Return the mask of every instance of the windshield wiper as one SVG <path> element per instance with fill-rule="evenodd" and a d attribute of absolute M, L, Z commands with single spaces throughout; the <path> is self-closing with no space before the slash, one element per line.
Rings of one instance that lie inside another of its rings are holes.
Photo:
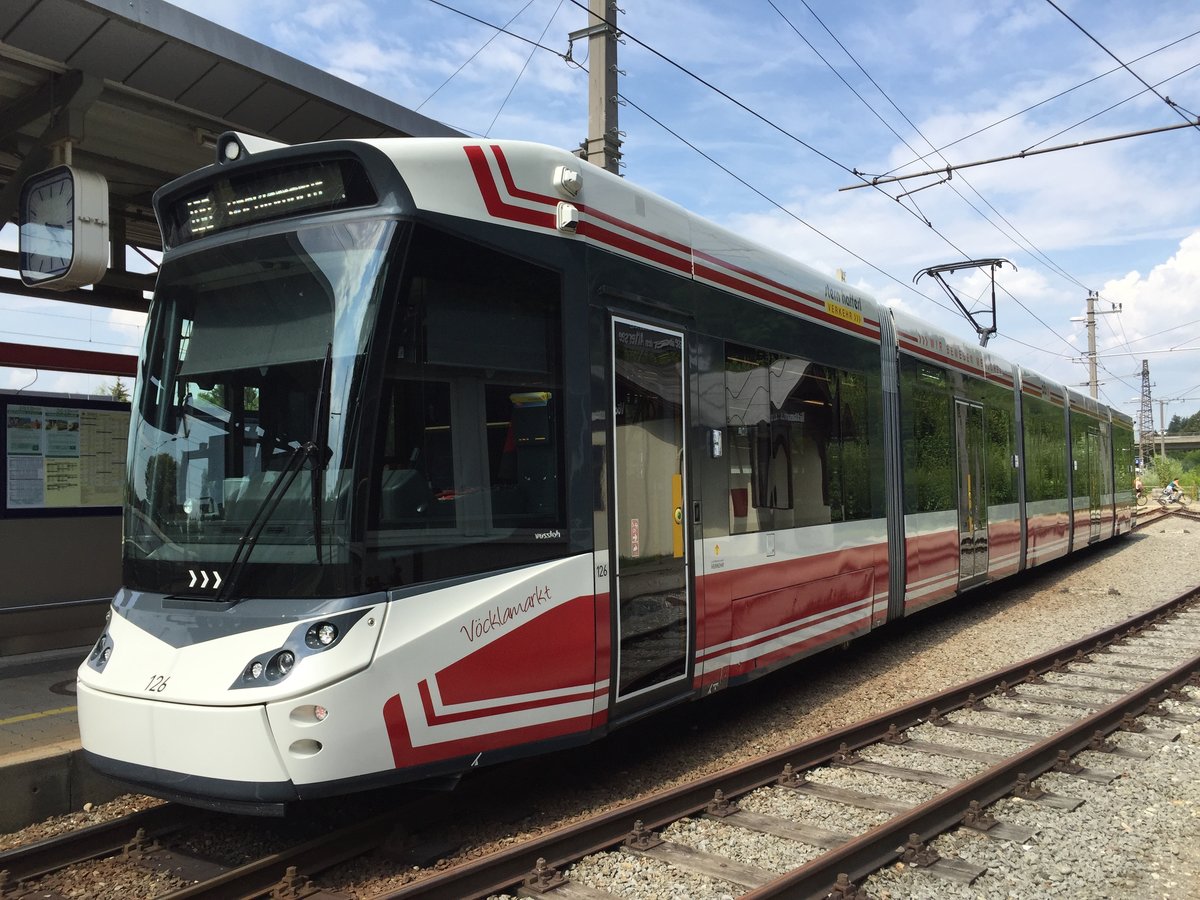
<path fill-rule="evenodd" d="M 309 458 L 321 456 L 316 444 L 310 441 L 293 448 L 279 477 L 273 482 L 238 541 L 238 545 L 232 557 L 229 572 L 214 598 L 217 602 L 222 601 L 232 596 L 250 555 L 267 523 Z"/>
<path fill-rule="evenodd" d="M 312 428 L 312 439 L 294 448 L 288 457 L 279 477 L 274 481 L 260 503 L 238 542 L 227 577 L 215 596 L 215 601 L 222 601 L 232 597 L 250 556 L 263 530 L 308 460 L 312 459 L 311 497 L 315 551 L 318 565 L 324 565 L 322 549 L 323 536 L 322 501 L 324 490 L 324 471 L 331 455 L 327 445 L 331 382 L 332 344 L 328 343 L 323 366 Z"/>

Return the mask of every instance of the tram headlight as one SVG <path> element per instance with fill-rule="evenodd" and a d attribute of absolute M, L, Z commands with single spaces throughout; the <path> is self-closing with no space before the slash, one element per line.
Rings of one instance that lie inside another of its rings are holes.
<path fill-rule="evenodd" d="M 296 658 L 294 653 L 289 650 L 282 650 L 273 656 L 267 666 L 267 674 L 268 678 L 281 678 L 287 676 L 295 665 Z"/>
<path fill-rule="evenodd" d="M 232 687 L 263 687 L 281 680 L 291 672 L 297 661 L 296 653 L 289 649 L 281 649 L 269 654 L 263 654 L 249 661 L 244 667 L 239 679 Z"/>
<path fill-rule="evenodd" d="M 102 671 L 110 660 L 115 645 L 107 630 L 100 637 L 88 655 L 87 665 L 98 672 Z"/>
<path fill-rule="evenodd" d="M 314 649 L 322 649 L 330 646 L 339 638 L 339 632 L 335 624 L 327 622 L 321 622 L 313 625 L 306 632 L 305 641 L 308 646 Z"/>

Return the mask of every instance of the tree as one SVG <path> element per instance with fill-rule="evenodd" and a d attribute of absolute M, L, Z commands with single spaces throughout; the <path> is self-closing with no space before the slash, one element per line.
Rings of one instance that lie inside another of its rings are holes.
<path fill-rule="evenodd" d="M 148 458 L 145 471 L 146 497 L 151 514 L 160 522 L 173 520 L 177 511 L 177 463 L 169 454 L 161 453 Z"/>
<path fill-rule="evenodd" d="M 1189 416 L 1173 415 L 1165 432 L 1170 435 L 1183 434 L 1193 434 L 1200 433 L 1200 411 Z"/>
<path fill-rule="evenodd" d="M 1177 457 L 1181 464 L 1185 474 L 1189 473 L 1194 469 L 1200 467 L 1200 450 L 1192 450 L 1181 453 Z"/>
<path fill-rule="evenodd" d="M 102 383 L 99 388 L 99 393 L 103 395 L 110 396 L 114 399 L 121 402 L 130 402 L 130 391 L 118 375 L 112 384 Z"/>
<path fill-rule="evenodd" d="M 197 395 L 199 399 L 212 406 L 223 409 L 227 409 L 226 398 L 226 385 L 217 383 L 211 390 L 200 390 Z M 248 386 L 243 388 L 243 409 L 247 411 L 256 411 L 259 407 L 259 388 Z"/>

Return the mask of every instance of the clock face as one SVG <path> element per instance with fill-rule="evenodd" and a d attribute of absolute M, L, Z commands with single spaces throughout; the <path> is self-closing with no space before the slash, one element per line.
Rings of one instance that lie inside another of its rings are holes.
<path fill-rule="evenodd" d="M 21 276 L 28 284 L 61 276 L 69 270 L 74 256 L 75 206 L 75 189 L 73 173 L 64 165 L 28 179 L 22 191 L 19 230 Z"/>

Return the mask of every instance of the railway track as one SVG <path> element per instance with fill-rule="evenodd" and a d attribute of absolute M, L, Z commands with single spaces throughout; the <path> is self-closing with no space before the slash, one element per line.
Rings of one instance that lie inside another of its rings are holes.
<path fill-rule="evenodd" d="M 256 820 L 205 811 L 184 805 L 170 803 L 0 853 L 0 900 L 67 900 L 66 888 L 95 878 L 92 862 L 111 858 L 123 866 L 165 876 L 169 886 L 153 893 L 160 900 L 187 900 L 191 898 L 333 898 L 338 896 L 311 887 L 310 876 L 372 851 L 385 841 L 398 822 L 417 819 L 436 824 L 442 799 L 423 795 L 374 815 L 350 818 L 350 823 L 314 828 L 306 839 L 279 840 L 283 848 L 254 853 L 246 862 L 225 861 L 199 848 L 207 844 L 205 833 L 222 834 L 226 845 L 233 843 L 228 836 L 257 829 Z M 125 879 L 135 884 L 137 875 Z"/>
<path fill-rule="evenodd" d="M 1200 509 L 1175 507 L 1164 511 L 1164 515 L 1173 516 L 1183 519 L 1193 521 L 1200 521 Z"/>
<path fill-rule="evenodd" d="M 1174 511 L 1165 509 L 1156 503 L 1139 509 L 1133 527 L 1134 531 L 1140 530 L 1156 522 L 1160 522 L 1174 515 Z"/>
<path fill-rule="evenodd" d="M 1032 782 L 1052 769 L 1102 783 L 1115 775 L 1077 766 L 1071 758 L 1085 749 L 1134 758 L 1138 751 L 1124 750 L 1108 741 L 1114 731 L 1133 730 L 1163 742 L 1174 738 L 1176 725 L 1196 718 L 1164 711 L 1165 698 L 1181 699 L 1200 668 L 1200 612 L 1196 612 L 1200 591 L 1191 591 L 1167 604 L 1074 643 L 822 737 L 617 809 L 382 895 L 391 898 L 468 898 L 511 892 L 528 898 L 610 898 L 613 894 L 570 881 L 569 866 L 609 851 L 658 860 L 689 876 L 700 875 L 720 882 L 723 890 L 746 898 L 858 896 L 856 881 L 897 860 L 952 880 L 969 882 L 980 873 L 960 861 L 941 859 L 929 847 L 930 838 L 963 824 L 999 840 L 1023 840 L 1029 835 L 988 816 L 988 805 L 1013 794 L 1037 803 L 1069 808 L 1079 801 L 1040 791 Z M 769 871 L 670 839 L 683 823 L 700 819 L 768 834 L 806 846 L 804 862 L 785 872 Z M 882 812 L 884 821 L 861 834 L 846 834 L 741 807 L 763 807 L 762 792 L 801 794 Z M 831 786 L 822 774 L 829 766 L 930 785 L 934 796 L 919 805 Z M 902 766 L 871 760 L 878 749 L 899 746 L 911 755 L 954 758 L 974 763 L 977 771 L 960 779 L 915 765 Z M 953 744 L 954 733 L 999 737 L 1019 747 L 1008 755 L 967 750 Z M 1060 677 L 1086 671 L 1096 663 L 1119 667 L 1119 675 L 1087 675 L 1088 686 L 1067 686 Z M 1169 633 L 1182 658 L 1165 667 L 1152 662 L 1166 651 L 1158 638 Z M 1053 709 L 1078 711 L 1078 715 L 1010 710 L 1012 698 Z"/>
<path fill-rule="evenodd" d="M 198 824 L 208 817 L 202 811 L 167 803 L 107 822 L 91 826 L 11 850 L 0 852 L 0 898 L 25 897 L 33 881 L 81 863 L 119 854 L 127 847 L 139 842 L 151 842 L 178 833 Z M 36 896 L 46 896 L 40 892 Z"/>
<path fill-rule="evenodd" d="M 1177 506 L 1165 508 L 1155 502 L 1139 510 L 1133 530 L 1141 530 L 1151 525 L 1168 520 L 1178 519 L 1186 521 L 1200 522 L 1200 509 L 1185 508 Z"/>

